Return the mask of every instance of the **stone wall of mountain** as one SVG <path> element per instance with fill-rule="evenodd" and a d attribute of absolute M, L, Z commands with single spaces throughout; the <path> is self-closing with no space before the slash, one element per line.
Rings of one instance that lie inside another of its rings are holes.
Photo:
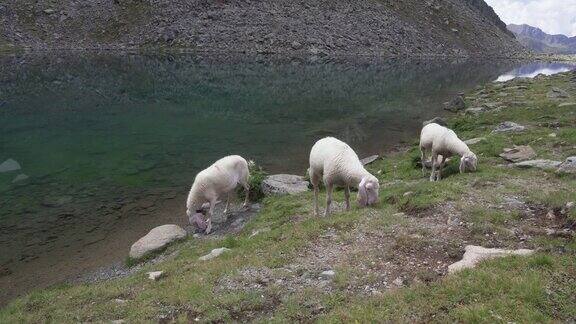
<path fill-rule="evenodd" d="M 551 35 L 544 32 L 541 29 L 524 24 L 525 25 L 518 25 L 510 24 L 507 28 L 515 34 L 519 42 L 529 49 L 535 52 L 542 53 L 565 54 L 576 54 L 576 37 L 570 37 L 563 35 Z"/>
<path fill-rule="evenodd" d="M 410 55 L 488 56 L 515 56 L 525 52 L 495 13 L 483 0 L 356 0 L 271 0 L 267 1 L 245 0 L 72 0 L 50 1 L 4 0 L 0 5 L 0 48 L 23 47 L 35 49 L 118 49 L 181 48 L 197 50 L 256 53 L 355 54 Z"/>

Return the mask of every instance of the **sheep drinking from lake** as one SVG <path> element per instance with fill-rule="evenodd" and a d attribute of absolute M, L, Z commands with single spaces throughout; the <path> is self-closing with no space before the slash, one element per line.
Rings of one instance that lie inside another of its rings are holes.
<path fill-rule="evenodd" d="M 188 196 L 186 206 L 190 224 L 198 226 L 201 229 L 205 228 L 206 234 L 210 233 L 212 226 L 211 220 L 215 205 L 220 197 L 227 195 L 227 201 L 224 213 L 228 211 L 231 196 L 239 184 L 245 189 L 245 195 L 244 208 L 248 207 L 249 197 L 249 185 L 248 181 L 249 175 L 249 170 L 247 161 L 239 155 L 231 155 L 223 158 L 217 161 L 209 167 L 197 174 Z M 203 209 L 208 207 L 206 223 L 204 227 L 201 223 Z"/>
<path fill-rule="evenodd" d="M 430 181 L 437 181 L 441 180 L 441 173 L 447 158 L 453 155 L 459 155 L 461 158 L 459 169 L 461 174 L 467 171 L 476 171 L 477 165 L 477 157 L 462 140 L 459 139 L 455 132 L 443 126 L 431 122 L 422 128 L 420 140 L 420 145 L 422 164 L 422 172 L 425 173 L 425 161 L 427 152 L 431 152 L 432 169 L 430 177 Z"/>
<path fill-rule="evenodd" d="M 309 169 L 311 181 L 314 188 L 314 204 L 315 216 L 319 215 L 318 197 L 319 191 L 319 183 L 322 178 L 327 192 L 325 216 L 330 215 L 330 207 L 332 200 L 332 194 L 334 186 L 344 186 L 346 203 L 346 210 L 350 210 L 350 185 L 358 188 L 357 202 L 362 207 L 375 204 L 378 200 L 379 187 L 379 183 L 378 179 L 367 171 L 360 161 L 357 155 L 351 147 L 345 143 L 333 137 L 326 137 L 316 142 L 312 148 L 310 154 L 310 169 Z"/>

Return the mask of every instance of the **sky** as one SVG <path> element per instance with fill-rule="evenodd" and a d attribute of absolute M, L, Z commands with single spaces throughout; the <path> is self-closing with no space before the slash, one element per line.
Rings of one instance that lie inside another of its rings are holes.
<path fill-rule="evenodd" d="M 576 36 L 576 0 L 485 0 L 496 12 L 505 23 L 522 24 L 527 24 L 541 29 L 545 32 L 551 34 L 563 34 L 569 36 Z"/>

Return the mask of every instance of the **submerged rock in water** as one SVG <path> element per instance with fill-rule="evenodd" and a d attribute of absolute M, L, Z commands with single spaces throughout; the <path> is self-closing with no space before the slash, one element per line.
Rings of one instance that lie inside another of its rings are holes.
<path fill-rule="evenodd" d="M 513 162 L 519 162 L 528 160 L 532 159 L 537 156 L 536 152 L 529 146 L 514 146 L 514 148 L 505 148 L 503 153 L 499 156 L 508 161 Z"/>
<path fill-rule="evenodd" d="M 508 250 L 493 248 L 486 248 L 479 246 L 468 245 L 465 249 L 465 253 L 462 260 L 452 264 L 448 268 L 448 272 L 452 273 L 468 268 L 472 268 L 476 266 L 478 262 L 483 260 L 514 255 L 520 255 L 525 256 L 533 254 L 535 251 L 527 249 L 512 250 Z"/>
<path fill-rule="evenodd" d="M 532 160 L 515 163 L 513 165 L 518 168 L 537 168 L 545 170 L 552 170 L 558 168 L 558 166 L 563 163 L 557 161 L 556 161 L 540 159 L 538 160 Z"/>
<path fill-rule="evenodd" d="M 10 159 L 5 160 L 1 165 L 0 163 L 0 173 L 2 173 L 20 170 L 21 168 L 20 164 L 17 161 L 10 158 Z"/>
<path fill-rule="evenodd" d="M 15 183 L 23 181 L 28 179 L 30 177 L 25 174 L 18 174 L 12 181 L 12 183 Z"/>
<path fill-rule="evenodd" d="M 513 122 L 507 121 L 505 121 L 497 126 L 497 127 L 492 131 L 496 133 L 501 132 L 519 132 L 523 131 L 527 128 L 526 127 Z"/>
<path fill-rule="evenodd" d="M 266 195 L 274 195 L 297 194 L 303 192 L 308 191 L 308 182 L 301 176 L 296 175 L 280 174 L 267 176 L 263 181 L 261 185 L 262 192 Z"/>
<path fill-rule="evenodd" d="M 557 171 L 559 173 L 576 173 L 576 156 L 571 156 L 573 157 L 568 157 L 565 162 L 562 163 L 559 167 Z"/>
<path fill-rule="evenodd" d="M 214 249 L 208 254 L 200 257 L 199 260 L 203 261 L 207 261 L 215 258 L 219 256 L 225 252 L 230 251 L 230 249 L 224 247 L 220 248 Z"/>
<path fill-rule="evenodd" d="M 162 225 L 153 229 L 147 234 L 132 245 L 130 251 L 129 256 L 134 259 L 138 259 L 144 256 L 148 253 L 162 249 L 172 242 L 185 238 L 187 234 L 185 230 L 176 225 Z"/>

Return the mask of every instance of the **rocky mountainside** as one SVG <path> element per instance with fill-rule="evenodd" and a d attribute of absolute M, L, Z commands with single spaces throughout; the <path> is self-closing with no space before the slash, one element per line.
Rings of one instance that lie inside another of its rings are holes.
<path fill-rule="evenodd" d="M 279 0 L 262 1 L 246 0 L 173 0 L 79 0 L 48 1 L 6 0 L 0 6 L 0 47 L 26 47 L 36 49 L 62 48 L 71 49 L 134 49 L 166 47 L 216 51 L 229 51 L 253 53 L 296 53 L 329 54 L 344 53 L 398 55 L 470 55 L 511 56 L 524 51 L 494 12 L 483 0 L 363 0 L 353 1 L 335 0 L 331 1 Z"/>
<path fill-rule="evenodd" d="M 508 29 L 514 33 L 521 44 L 536 52 L 542 53 L 565 54 L 576 54 L 576 37 L 570 37 L 563 35 L 551 35 L 544 32 L 541 29 L 524 24 L 522 25 L 509 24 Z"/>

